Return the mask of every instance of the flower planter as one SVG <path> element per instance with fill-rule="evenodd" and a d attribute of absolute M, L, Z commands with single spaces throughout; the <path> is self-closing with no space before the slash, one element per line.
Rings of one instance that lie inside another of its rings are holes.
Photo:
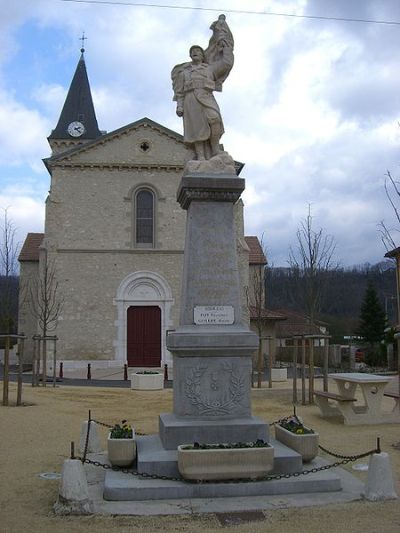
<path fill-rule="evenodd" d="M 271 371 L 271 378 L 273 382 L 278 382 L 287 381 L 287 368 L 283 367 L 285 368 L 272 368 Z"/>
<path fill-rule="evenodd" d="M 113 466 L 130 466 L 136 458 L 136 447 L 135 434 L 133 429 L 132 438 L 110 438 L 110 434 L 108 437 L 107 444 L 108 454 L 108 458 L 110 462 Z"/>
<path fill-rule="evenodd" d="M 178 468 L 180 473 L 183 478 L 191 480 L 209 480 L 258 478 L 264 476 L 273 469 L 274 455 L 274 450 L 272 446 L 266 447 L 242 448 L 208 449 L 184 449 L 186 445 L 180 445 L 178 448 Z"/>
<path fill-rule="evenodd" d="M 296 451 L 302 456 L 303 463 L 310 461 L 318 455 L 319 434 L 317 433 L 296 434 L 284 428 L 278 424 L 275 424 L 275 436 L 277 440 Z"/>
<path fill-rule="evenodd" d="M 132 373 L 131 376 L 131 389 L 140 390 L 158 390 L 164 388 L 164 377 L 162 373 L 153 373 L 149 374 L 139 373 Z"/>

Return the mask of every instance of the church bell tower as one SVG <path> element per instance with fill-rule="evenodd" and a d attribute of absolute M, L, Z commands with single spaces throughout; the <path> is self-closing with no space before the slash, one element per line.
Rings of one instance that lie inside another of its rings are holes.
<path fill-rule="evenodd" d="M 102 135 L 102 132 L 99 130 L 90 88 L 84 56 L 84 49 L 82 46 L 81 51 L 81 55 L 62 110 L 56 127 L 51 133 L 48 140 L 54 155 L 89 141 L 94 140 Z"/>

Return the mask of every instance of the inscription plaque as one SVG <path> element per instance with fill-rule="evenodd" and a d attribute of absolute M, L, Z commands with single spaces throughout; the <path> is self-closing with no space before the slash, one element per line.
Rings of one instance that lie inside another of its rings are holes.
<path fill-rule="evenodd" d="M 233 306 L 194 306 L 194 323 L 197 325 L 230 325 L 234 323 L 234 310 Z"/>

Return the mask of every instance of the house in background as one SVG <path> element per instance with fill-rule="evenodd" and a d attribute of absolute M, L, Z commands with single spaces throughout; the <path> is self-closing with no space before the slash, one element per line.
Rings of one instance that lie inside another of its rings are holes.
<path fill-rule="evenodd" d="M 44 162 L 50 174 L 50 189 L 46 202 L 45 229 L 43 234 L 29 233 L 19 256 L 21 287 L 36 287 L 46 265 L 54 271 L 58 293 L 64 302 L 51 335 L 58 336 L 57 354 L 66 369 L 86 366 L 89 362 L 95 367 L 121 366 L 126 363 L 131 367 L 160 367 L 165 364 L 172 365 L 172 358 L 166 347 L 166 335 L 178 326 L 182 267 L 185 237 L 186 213 L 176 201 L 176 194 L 185 164 L 193 155 L 179 134 L 147 118 L 140 119 L 109 133 L 100 130 L 97 123 L 84 57 L 82 52 L 57 125 L 48 138 L 53 153 Z M 248 292 L 249 272 L 256 266 L 255 237 L 245 240 L 243 233 L 243 205 L 240 200 L 235 205 L 238 259 L 244 307 L 249 315 L 245 296 Z M 19 328 L 30 338 L 39 332 L 36 318 L 32 312 L 37 292 L 23 290 L 25 297 L 20 299 Z M 28 358 L 32 351 L 32 340 L 27 340 L 26 351 Z M 237 174 L 244 165 L 237 163 Z"/>
<path fill-rule="evenodd" d="M 328 327 L 327 323 L 316 320 L 314 325 L 310 325 L 308 318 L 304 315 L 295 311 L 286 309 L 277 309 L 276 312 L 286 316 L 286 321 L 278 323 L 276 330 L 276 343 L 277 347 L 292 347 L 294 342 L 293 337 L 304 336 L 313 336 L 314 346 L 325 346 L 326 339 L 325 337 L 329 336 Z"/>
<path fill-rule="evenodd" d="M 265 307 L 265 270 L 267 263 L 267 258 L 258 237 L 254 236 L 246 236 L 245 239 L 249 249 L 249 272 L 248 295 L 248 300 L 250 319 L 250 329 L 257 333 L 261 339 L 261 349 L 265 359 L 271 353 L 274 362 L 276 355 L 276 338 L 277 324 L 281 321 L 287 320 L 284 314 L 270 310 Z"/>

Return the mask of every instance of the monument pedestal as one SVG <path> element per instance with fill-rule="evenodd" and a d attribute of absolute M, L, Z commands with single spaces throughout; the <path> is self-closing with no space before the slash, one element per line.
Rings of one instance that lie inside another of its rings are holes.
<path fill-rule="evenodd" d="M 181 444 L 194 443 L 229 443 L 269 439 L 268 425 L 251 414 L 251 387 L 252 355 L 258 347 L 258 337 L 242 322 L 237 246 L 233 206 L 244 189 L 244 180 L 234 175 L 191 175 L 183 176 L 177 195 L 182 208 L 188 209 L 181 305 L 180 327 L 167 336 L 167 346 L 174 358 L 174 414 L 161 414 L 159 421 L 160 440 L 165 449 L 172 450 Z"/>

